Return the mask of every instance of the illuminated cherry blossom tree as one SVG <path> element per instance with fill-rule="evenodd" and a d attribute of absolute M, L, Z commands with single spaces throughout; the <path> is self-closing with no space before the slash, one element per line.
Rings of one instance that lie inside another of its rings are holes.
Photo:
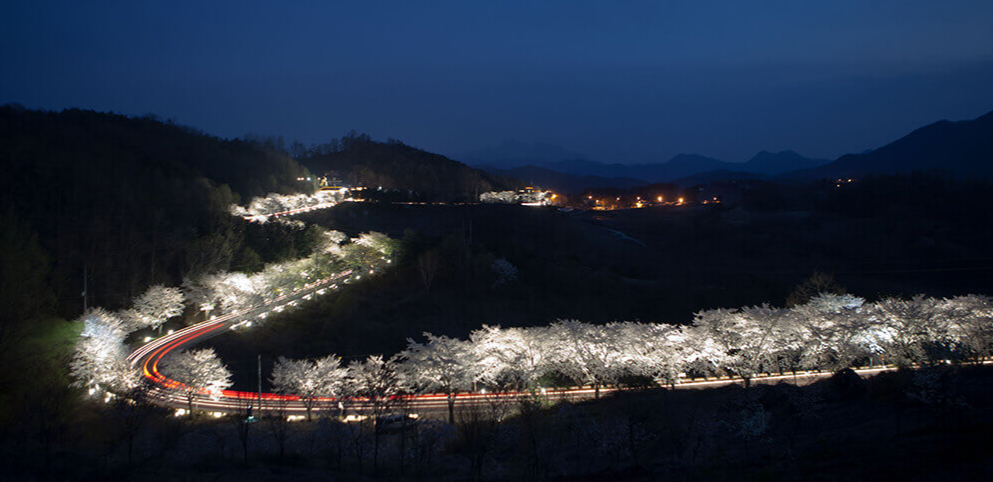
<path fill-rule="evenodd" d="M 76 344 L 69 366 L 70 375 L 74 379 L 73 386 L 80 387 L 104 388 L 120 393 L 124 393 L 140 384 L 140 374 L 131 368 L 127 361 L 128 351 L 124 343 L 127 332 L 125 323 L 113 314 L 101 308 L 95 308 L 87 311 L 75 322 L 83 324 L 82 332 Z"/>
<path fill-rule="evenodd" d="M 789 311 L 772 307 L 767 304 L 759 306 L 746 307 L 739 310 L 740 321 L 738 325 L 739 329 L 743 330 L 741 334 L 742 346 L 736 357 L 737 361 L 736 369 L 747 385 L 752 377 L 761 372 L 769 372 L 778 367 L 777 360 L 778 351 L 782 349 L 782 343 L 790 329 Z"/>
<path fill-rule="evenodd" d="M 615 380 L 623 372 L 625 361 L 623 343 L 615 324 L 595 325 L 574 320 L 559 320 L 550 326 L 550 337 L 561 343 L 556 348 L 554 358 L 556 367 L 564 374 L 576 380 L 594 386 L 595 398 L 599 398 L 600 387 Z"/>
<path fill-rule="evenodd" d="M 560 340 L 553 338 L 550 327 L 509 328 L 505 329 L 483 325 L 482 329 L 474 331 L 470 338 L 479 365 L 476 370 L 477 382 L 501 385 L 505 383 L 520 389 L 534 390 L 540 377 L 553 369 L 553 354 Z"/>
<path fill-rule="evenodd" d="M 131 308 L 121 313 L 121 318 L 130 324 L 130 332 L 146 328 L 158 329 L 169 319 L 182 314 L 184 308 L 185 296 L 179 288 L 166 287 L 159 284 L 151 287 L 144 293 L 133 300 Z"/>
<path fill-rule="evenodd" d="M 254 293 L 264 298 L 270 298 L 289 293 L 300 287 L 308 281 L 308 273 L 306 268 L 311 264 L 307 259 L 281 263 L 276 263 L 268 265 L 260 272 L 250 276 L 249 281 Z"/>
<path fill-rule="evenodd" d="M 347 235 L 341 231 L 331 230 L 326 232 L 325 233 L 325 241 L 318 251 L 323 254 L 329 254 L 336 258 L 340 257 L 342 254 L 342 244 L 349 239 Z"/>
<path fill-rule="evenodd" d="M 263 292 L 259 288 L 261 278 L 252 277 L 243 273 L 222 273 L 203 276 L 199 282 L 205 286 L 209 297 L 213 300 L 215 306 L 225 313 L 261 306 L 264 302 Z"/>
<path fill-rule="evenodd" d="M 700 362 L 699 366 L 718 372 L 732 370 L 735 363 L 734 357 L 742 347 L 741 330 L 736 326 L 740 319 L 736 309 L 719 309 L 706 310 L 696 313 L 692 326 L 687 333 L 690 337 L 694 354 L 694 360 Z"/>
<path fill-rule="evenodd" d="M 185 351 L 167 356 L 162 362 L 162 373 L 181 383 L 180 389 L 186 398 L 191 418 L 192 416 L 195 402 L 205 396 L 215 399 L 219 397 L 222 391 L 232 385 L 231 373 L 222 363 L 212 348 Z"/>
<path fill-rule="evenodd" d="M 620 336 L 628 340 L 627 346 L 629 350 L 627 357 L 628 369 L 634 374 L 651 377 L 657 384 L 673 386 L 678 382 L 679 377 L 685 370 L 689 359 L 688 348 L 688 340 L 683 327 L 663 324 L 622 323 L 617 326 L 621 332 Z"/>
<path fill-rule="evenodd" d="M 277 393 L 297 395 L 306 408 L 308 421 L 311 419 L 312 410 L 319 405 L 321 398 L 337 398 L 341 397 L 346 379 L 347 369 L 341 366 L 339 357 L 332 355 L 313 360 L 292 360 L 281 357 L 275 363 L 272 374 L 272 384 Z"/>
<path fill-rule="evenodd" d="M 855 361 L 882 352 L 872 321 L 863 310 L 864 299 L 850 295 L 840 295 L 828 293 L 821 293 L 806 303 L 792 308 L 791 317 L 802 339 L 804 353 L 798 364 L 802 369 L 825 368 L 836 370 L 850 367 Z"/>
<path fill-rule="evenodd" d="M 195 279 L 188 277 L 183 279 L 182 289 L 188 300 L 196 306 L 198 310 L 203 311 L 205 320 L 211 311 L 217 308 L 217 296 L 213 289 L 204 282 L 204 277 L 199 277 Z"/>
<path fill-rule="evenodd" d="M 396 252 L 396 242 L 381 233 L 375 232 L 361 234 L 358 238 L 353 238 L 350 243 L 343 246 L 341 260 L 347 266 L 361 270 L 367 270 L 371 267 L 382 264 Z"/>
<path fill-rule="evenodd" d="M 993 298 L 977 295 L 967 295 L 944 300 L 944 309 L 951 320 L 950 335 L 956 342 L 963 352 L 963 356 L 974 359 L 993 355 Z"/>
<path fill-rule="evenodd" d="M 424 333 L 427 343 L 420 343 L 408 338 L 408 348 L 399 355 L 403 362 L 400 366 L 401 372 L 411 387 L 427 392 L 438 391 L 446 395 L 449 415 L 449 423 L 454 423 L 454 411 L 455 397 L 459 392 L 470 390 L 473 386 L 476 362 L 472 348 L 469 342 L 453 338 Z"/>
<path fill-rule="evenodd" d="M 930 363 L 949 358 L 954 348 L 951 336 L 951 323 L 944 305 L 937 299 L 918 294 L 911 299 L 889 298 L 879 300 L 871 306 L 871 315 L 881 327 L 882 334 L 881 341 L 889 358 L 899 364 Z"/>
<path fill-rule="evenodd" d="M 396 249 L 396 242 L 383 233 L 372 231 L 374 232 L 363 233 L 357 238 L 352 239 L 352 243 L 360 246 L 364 246 L 374 250 L 384 256 L 388 256 L 392 254 L 394 249 Z"/>
<path fill-rule="evenodd" d="M 747 388 L 755 374 L 774 365 L 772 357 L 780 324 L 786 319 L 784 311 L 763 305 L 738 309 L 723 309 L 707 310 L 697 313 L 691 330 L 698 351 L 697 356 L 705 359 L 714 367 L 742 378 Z"/>
<path fill-rule="evenodd" d="M 354 361 L 348 365 L 348 381 L 352 386 L 354 395 L 367 398 L 374 408 L 373 412 L 377 413 L 384 407 L 388 407 L 391 398 L 400 395 L 405 390 L 398 369 L 398 361 L 394 358 L 384 360 L 381 355 L 373 355 L 362 361 Z"/>

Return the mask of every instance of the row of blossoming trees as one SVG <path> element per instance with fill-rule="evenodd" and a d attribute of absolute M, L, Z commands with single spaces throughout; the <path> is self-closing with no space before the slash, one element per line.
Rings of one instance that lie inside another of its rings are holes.
<path fill-rule="evenodd" d="M 359 272 L 388 262 L 387 257 L 395 247 L 395 243 L 382 233 L 366 233 L 349 241 L 347 236 L 337 231 L 330 231 L 323 246 L 310 257 L 290 262 L 268 265 L 259 273 L 216 273 L 185 280 L 181 288 L 155 285 L 134 300 L 130 307 L 117 311 L 95 308 L 88 310 L 75 321 L 83 326 L 69 367 L 75 386 L 126 393 L 139 386 L 141 379 L 140 373 L 130 367 L 127 358 L 130 353 L 127 341 L 131 335 L 142 330 L 159 329 L 168 320 L 180 315 L 190 306 L 202 312 L 203 319 L 216 315 L 250 311 L 263 306 L 305 285 L 348 270 Z M 230 385 L 230 375 L 210 349 L 183 353 L 166 363 L 162 369 L 187 385 L 191 400 L 202 391 L 216 392 Z M 197 370 L 197 367 L 212 367 L 211 371 Z"/>
<path fill-rule="evenodd" d="M 690 326 L 620 322 L 598 325 L 568 319 L 542 327 L 518 328 L 482 327 L 465 340 L 427 334 L 424 343 L 411 340 L 407 349 L 388 360 L 374 357 L 343 367 L 334 355 L 318 360 L 279 360 L 272 377 L 277 391 L 298 395 L 309 410 L 321 400 L 357 397 L 387 401 L 395 394 L 434 392 L 447 393 L 451 415 L 455 394 L 482 388 L 536 390 L 542 377 L 559 375 L 598 389 L 630 376 L 649 378 L 662 385 L 674 385 L 687 373 L 737 376 L 747 382 L 758 373 L 834 370 L 865 363 L 928 364 L 980 359 L 993 351 L 993 300 L 977 294 L 946 299 L 918 296 L 911 299 L 887 298 L 871 304 L 851 295 L 820 294 L 807 303 L 788 309 L 763 306 L 701 311 Z M 182 312 L 187 299 L 206 314 L 254 309 L 305 283 L 328 276 L 343 263 L 363 268 L 384 260 L 392 247 L 390 239 L 378 233 L 366 234 L 345 245 L 345 235 L 331 231 L 327 245 L 311 258 L 270 266 L 258 274 L 222 273 L 187 280 L 182 289 L 156 286 L 136 299 L 132 307 L 114 313 L 98 308 L 85 313 L 80 320 L 84 327 L 70 368 L 79 386 L 98 385 L 114 391 L 126 391 L 140 383 L 138 375 L 127 366 L 125 338 L 136 330 L 159 327 L 166 320 Z M 211 352 L 195 351 L 181 355 L 216 368 L 200 381 L 182 373 L 183 360 L 166 363 L 164 370 L 189 386 L 190 406 L 199 394 L 223 389 L 230 384 L 230 375 Z"/>
<path fill-rule="evenodd" d="M 530 190 L 526 192 L 518 191 L 493 191 L 480 194 L 479 199 L 481 203 L 492 204 L 512 204 L 535 203 L 547 204 L 551 202 L 553 193 L 545 190 Z"/>
<path fill-rule="evenodd" d="M 451 420 L 456 394 L 485 388 L 536 391 L 543 377 L 556 374 L 594 387 L 598 397 L 600 388 L 630 376 L 649 378 L 662 385 L 674 385 L 688 373 L 736 376 L 747 382 L 759 373 L 841 369 L 862 364 L 889 363 L 900 365 L 947 363 L 989 357 L 993 348 L 993 301 L 988 297 L 972 295 L 945 299 L 917 296 L 911 299 L 888 298 L 871 304 L 851 295 L 821 294 L 806 304 L 789 309 L 760 306 L 735 309 L 717 309 L 698 312 L 691 326 L 622 322 L 598 325 L 563 319 L 548 326 L 525 328 L 482 327 L 465 340 L 428 334 L 424 343 L 410 340 L 408 348 L 385 362 L 378 356 L 343 368 L 335 355 L 316 360 L 279 360 L 272 376 L 277 391 L 298 395 L 310 411 L 320 400 L 341 399 L 357 395 L 383 400 L 397 393 L 447 393 Z M 364 382 L 369 371 L 377 373 L 378 385 Z"/>
<path fill-rule="evenodd" d="M 255 197 L 245 206 L 231 205 L 231 214 L 263 222 L 267 220 L 270 215 L 305 209 L 329 207 L 344 200 L 348 189 L 343 189 L 318 191 L 313 194 L 287 194 L 271 193 L 264 197 Z"/>

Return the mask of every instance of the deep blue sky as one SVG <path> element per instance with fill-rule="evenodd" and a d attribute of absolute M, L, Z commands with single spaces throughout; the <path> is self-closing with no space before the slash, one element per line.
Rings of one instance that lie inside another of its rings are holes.
<path fill-rule="evenodd" d="M 4 1 L 0 8 L 0 103 L 17 102 L 31 108 L 60 109 L 71 106 L 139 115 L 150 112 L 227 138 L 253 133 L 282 135 L 309 143 L 323 141 L 355 128 L 379 138 L 393 137 L 448 156 L 497 144 L 506 139 L 559 145 L 602 161 L 627 162 L 662 161 L 679 152 L 697 153 L 742 162 L 760 149 L 793 149 L 808 156 L 831 158 L 876 147 L 932 120 L 973 118 L 993 109 L 993 0 L 975 0 L 595 1 L 292 1 L 168 2 L 131 0 L 116 2 Z"/>

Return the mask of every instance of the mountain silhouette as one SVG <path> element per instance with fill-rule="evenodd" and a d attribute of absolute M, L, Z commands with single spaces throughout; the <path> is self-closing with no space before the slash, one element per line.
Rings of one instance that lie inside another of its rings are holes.
<path fill-rule="evenodd" d="M 502 169 L 491 166 L 481 167 L 491 173 L 509 178 L 521 179 L 528 184 L 552 190 L 557 192 L 572 193 L 578 192 L 591 187 L 604 187 L 626 189 L 642 186 L 648 184 L 644 180 L 629 178 L 611 178 L 589 175 L 577 175 L 531 165 Z"/>
<path fill-rule="evenodd" d="M 933 123 L 915 130 L 900 139 L 877 149 L 860 154 L 847 154 L 824 166 L 786 173 L 780 178 L 797 181 L 807 181 L 825 178 L 856 178 L 872 174 L 897 174 L 918 171 L 938 171 L 956 178 L 980 178 L 993 179 L 993 111 L 972 120 L 952 122 L 945 120 Z"/>

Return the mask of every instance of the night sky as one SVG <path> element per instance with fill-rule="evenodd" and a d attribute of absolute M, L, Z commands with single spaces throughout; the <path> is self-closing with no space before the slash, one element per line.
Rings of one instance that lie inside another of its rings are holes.
<path fill-rule="evenodd" d="M 61 109 L 70 106 L 138 115 L 151 113 L 228 138 L 251 133 L 280 135 L 308 143 L 325 141 L 354 129 L 380 139 L 391 137 L 450 156 L 512 140 L 553 144 L 608 162 L 660 162 L 681 151 L 741 162 L 762 149 L 792 149 L 811 157 L 831 158 L 883 145 L 918 126 L 941 119 L 968 119 L 993 110 L 993 7 L 991 0 L 671 1 L 348 1 L 129 2 L 4 1 L 0 7 L 0 103 L 16 102 L 30 108 Z"/>

